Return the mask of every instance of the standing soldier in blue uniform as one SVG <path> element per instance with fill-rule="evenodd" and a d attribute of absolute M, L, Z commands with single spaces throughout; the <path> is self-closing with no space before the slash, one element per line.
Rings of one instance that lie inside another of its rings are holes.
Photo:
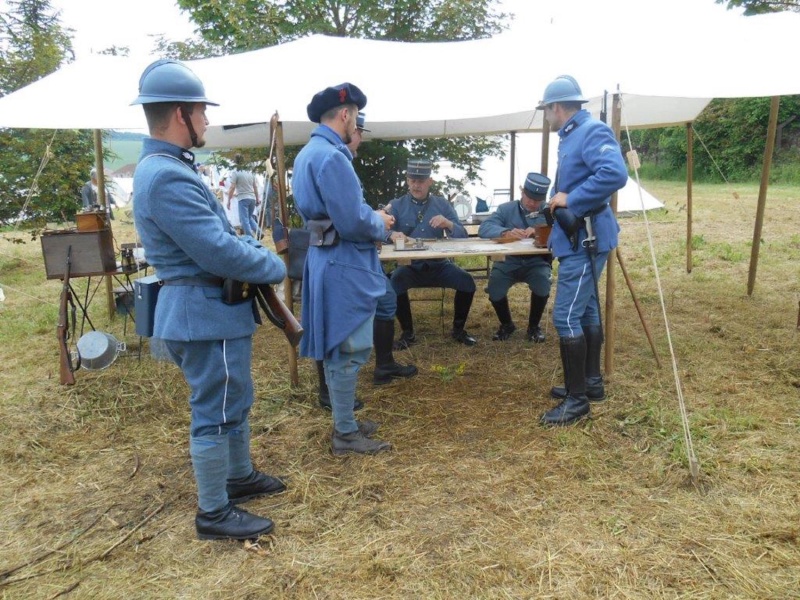
<path fill-rule="evenodd" d="M 546 425 L 568 425 L 586 416 L 590 411 L 589 400 L 600 400 L 605 397 L 600 358 L 603 336 L 599 309 L 598 282 L 610 251 L 617 247 L 619 227 L 610 205 L 610 196 L 626 184 L 628 176 L 619 145 L 613 132 L 607 125 L 593 118 L 582 106 L 586 101 L 575 78 L 563 74 L 548 85 L 539 106 L 550 125 L 558 130 L 560 141 L 558 149 L 558 169 L 549 204 L 555 223 L 548 243 L 553 254 L 559 261 L 557 288 L 553 314 L 554 326 L 559 335 L 565 386 L 552 388 L 551 393 L 561 404 L 542 415 L 541 422 Z"/>
<path fill-rule="evenodd" d="M 370 437 L 377 431 L 377 423 L 365 420 L 359 423 L 353 414 L 358 370 L 368 360 L 372 347 L 373 323 L 378 299 L 385 294 L 385 277 L 380 264 L 375 243 L 383 240 L 394 219 L 383 211 L 374 211 L 365 203 L 360 182 L 352 166 L 353 155 L 347 146 L 355 135 L 357 114 L 366 104 L 367 98 L 358 87 L 348 82 L 317 92 L 307 107 L 308 119 L 320 125 L 313 130 L 309 141 L 294 161 L 293 184 L 296 207 L 312 235 L 303 275 L 302 320 L 306 331 L 300 346 L 301 355 L 322 361 L 330 397 L 333 419 L 332 450 L 334 454 L 358 453 L 373 454 L 390 449 L 390 444 Z"/>
<path fill-rule="evenodd" d="M 470 346 L 476 345 L 476 339 L 467 332 L 465 327 L 476 288 L 474 280 L 470 274 L 447 259 L 413 260 L 410 265 L 397 267 L 392 274 L 391 281 L 397 296 L 397 317 L 402 329 L 401 335 L 396 345 L 399 349 L 407 348 L 416 342 L 408 289 L 420 287 L 442 287 L 455 289 L 452 337 L 455 341 Z M 432 164 L 430 160 L 414 158 L 407 162 L 407 183 L 409 190 L 407 194 L 390 202 L 385 210 L 396 218 L 390 240 L 409 237 L 426 239 L 447 237 L 466 238 L 467 234 L 454 209 L 444 197 L 430 194 Z"/>
<path fill-rule="evenodd" d="M 509 256 L 503 261 L 495 262 L 492 266 L 488 284 L 489 298 L 501 325 L 492 338 L 496 341 L 506 341 L 516 329 L 511 316 L 507 293 L 513 283 L 526 282 L 531 292 L 527 336 L 528 341 L 539 343 L 545 342 L 545 336 L 540 327 L 540 321 L 548 300 L 551 284 L 551 256 L 534 255 L 530 256 Z M 534 237 L 536 225 L 546 225 L 546 218 L 538 213 L 544 202 L 551 180 L 540 173 L 529 173 L 526 178 L 520 200 L 503 203 L 486 221 L 481 224 L 478 233 L 481 238 L 500 238 L 523 239 Z"/>
<path fill-rule="evenodd" d="M 284 482 L 255 470 L 251 464 L 249 414 L 254 397 L 251 369 L 252 339 L 257 324 L 253 300 L 228 305 L 222 301 L 222 285 L 224 276 L 252 283 L 278 283 L 286 276 L 283 261 L 251 237 L 238 237 L 227 221 L 224 210 L 196 170 L 192 147 L 202 148 L 207 127 L 206 105 L 217 106 L 206 98 L 203 84 L 188 67 L 174 60 L 158 60 L 145 69 L 139 83 L 139 95 L 132 104 L 142 104 L 151 137 L 145 139 L 134 179 L 134 218 L 148 260 L 163 283 L 155 313 L 154 336 L 164 340 L 170 356 L 181 369 L 191 391 L 190 453 L 197 485 L 199 509 L 195 521 L 199 539 L 251 539 L 272 531 L 274 522 L 237 508 L 236 504 L 285 490 Z"/>
<path fill-rule="evenodd" d="M 382 385 L 390 383 L 396 378 L 406 378 L 415 376 L 419 371 L 414 364 L 404 365 L 396 362 L 393 354 L 394 322 L 396 311 L 396 295 L 387 276 L 385 280 L 386 288 L 385 294 L 378 299 L 373 327 L 373 343 L 376 355 L 373 376 L 373 385 Z M 325 381 L 324 365 L 322 360 L 316 360 L 319 383 L 318 401 L 321 407 L 331 410 L 330 394 Z M 356 129 L 348 146 L 354 158 L 362 141 L 362 132 L 370 132 L 365 127 L 365 114 L 359 111 L 356 123 Z M 355 411 L 363 408 L 363 403 L 356 398 L 354 404 Z"/>

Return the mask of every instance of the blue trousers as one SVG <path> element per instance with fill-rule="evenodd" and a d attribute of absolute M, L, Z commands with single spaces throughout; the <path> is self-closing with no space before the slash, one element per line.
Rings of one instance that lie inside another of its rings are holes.
<path fill-rule="evenodd" d="M 352 333 L 339 347 L 335 358 L 326 357 L 323 361 L 324 369 L 331 402 L 334 427 L 339 433 L 345 434 L 355 432 L 358 428 L 353 409 L 355 398 L 358 370 L 368 361 L 372 349 L 373 329 L 373 318 L 369 318 Z"/>
<path fill-rule="evenodd" d="M 553 310 L 553 318 L 554 326 L 560 337 L 575 337 L 583 335 L 582 325 L 600 325 L 600 316 L 597 306 L 597 299 L 591 264 L 588 253 L 584 252 L 558 258 L 559 262 L 556 295 Z M 598 281 L 607 261 L 608 252 L 601 252 L 594 257 L 595 269 Z"/>
<path fill-rule="evenodd" d="M 506 297 L 511 286 L 519 282 L 527 283 L 529 290 L 538 296 L 548 296 L 550 292 L 552 270 L 549 263 L 540 259 L 522 262 L 514 261 L 510 257 L 505 261 L 499 261 L 493 263 L 487 287 L 490 301 L 496 302 Z"/>
<path fill-rule="evenodd" d="M 448 260 L 426 260 L 424 261 L 415 261 L 410 265 L 397 267 L 392 273 L 391 282 L 396 294 L 402 294 L 413 288 L 426 287 L 443 287 L 474 294 L 476 287 L 473 277 L 467 272 Z"/>
<path fill-rule="evenodd" d="M 375 317 L 376 320 L 382 320 L 393 321 L 395 317 L 397 308 L 397 296 L 391 283 L 390 279 L 386 276 L 386 290 L 384 295 L 378 298 Z"/>
<path fill-rule="evenodd" d="M 258 229 L 257 223 L 253 217 L 253 213 L 255 208 L 255 198 L 238 198 L 238 210 L 240 225 L 244 234 L 254 236 Z"/>

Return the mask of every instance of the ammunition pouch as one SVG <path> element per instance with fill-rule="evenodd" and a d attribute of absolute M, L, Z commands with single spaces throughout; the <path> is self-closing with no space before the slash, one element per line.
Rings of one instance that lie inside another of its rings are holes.
<path fill-rule="evenodd" d="M 317 220 L 308 220 L 306 225 L 309 232 L 309 245 L 318 247 L 333 246 L 337 244 L 339 240 L 339 235 L 334 226 L 331 219 L 321 219 Z"/>
<path fill-rule="evenodd" d="M 248 301 L 252 301 L 254 292 L 253 286 L 247 282 L 243 282 L 229 278 L 225 278 L 222 284 L 222 301 L 226 304 L 233 305 L 242 303 Z"/>

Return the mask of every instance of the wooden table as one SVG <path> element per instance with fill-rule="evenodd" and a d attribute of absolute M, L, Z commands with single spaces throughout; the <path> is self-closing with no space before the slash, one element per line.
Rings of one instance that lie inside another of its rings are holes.
<path fill-rule="evenodd" d="M 423 240 L 424 249 L 412 249 L 415 239 L 409 238 L 406 242 L 406 250 L 396 250 L 393 245 L 383 245 L 379 257 L 382 262 L 395 261 L 400 265 L 410 264 L 412 260 L 446 258 L 462 258 L 470 256 L 484 256 L 494 261 L 504 261 L 507 256 L 518 255 L 544 255 L 549 254 L 549 249 L 536 247 L 533 239 L 528 239 L 505 243 L 498 243 L 491 240 L 476 238 L 466 238 L 434 240 Z"/>

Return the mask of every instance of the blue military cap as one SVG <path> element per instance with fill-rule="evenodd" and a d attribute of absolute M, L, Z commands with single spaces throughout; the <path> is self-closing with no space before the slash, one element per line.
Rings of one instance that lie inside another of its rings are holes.
<path fill-rule="evenodd" d="M 426 179 L 431 176 L 432 168 L 432 163 L 429 159 L 412 158 L 408 160 L 407 167 L 407 176 L 413 179 Z"/>
<path fill-rule="evenodd" d="M 353 104 L 357 106 L 359 110 L 363 109 L 366 105 L 367 99 L 365 95 L 358 87 L 353 84 L 345 82 L 336 86 L 329 87 L 314 95 L 307 107 L 307 115 L 312 122 L 319 123 L 322 115 L 327 111 L 335 107 L 347 104 Z"/>
<path fill-rule="evenodd" d="M 537 200 L 544 199 L 552 181 L 546 176 L 542 174 L 534 172 L 532 172 L 527 175 L 524 185 L 524 189 L 530 197 Z"/>
<path fill-rule="evenodd" d="M 359 112 L 357 116 L 356 122 L 357 126 L 358 129 L 365 132 L 371 132 L 371 130 L 367 129 L 364 127 L 365 123 L 365 115 L 363 112 Z"/>

